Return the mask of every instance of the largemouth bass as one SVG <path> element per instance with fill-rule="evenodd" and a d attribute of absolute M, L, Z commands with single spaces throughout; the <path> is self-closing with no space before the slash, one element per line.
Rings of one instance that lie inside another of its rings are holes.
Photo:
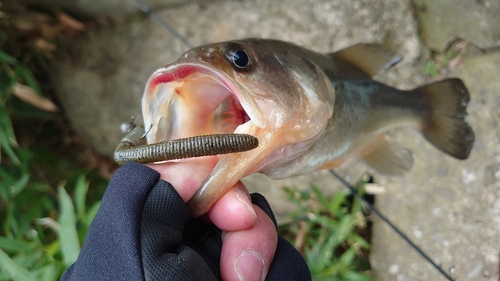
<path fill-rule="evenodd" d="M 148 81 L 142 101 L 143 117 L 149 144 L 175 139 L 201 135 L 233 133 L 251 135 L 258 139 L 258 147 L 250 151 L 214 156 L 218 158 L 214 169 L 188 204 L 193 216 L 198 216 L 208 211 L 212 204 L 240 179 L 253 173 L 260 172 L 272 178 L 281 178 L 339 166 L 348 159 L 358 157 L 377 172 L 388 175 L 400 175 L 410 170 L 413 164 L 413 154 L 401 144 L 390 141 L 385 135 L 388 130 L 398 127 L 409 127 L 420 131 L 427 140 L 443 152 L 458 159 L 467 159 L 474 142 L 474 134 L 467 121 L 468 90 L 460 79 L 453 78 L 407 91 L 399 90 L 376 81 L 371 78 L 388 69 L 402 59 L 394 53 L 376 44 L 361 44 L 330 54 L 321 54 L 287 42 L 263 39 L 245 39 L 202 46 L 187 51 L 177 61 L 154 72 Z"/>

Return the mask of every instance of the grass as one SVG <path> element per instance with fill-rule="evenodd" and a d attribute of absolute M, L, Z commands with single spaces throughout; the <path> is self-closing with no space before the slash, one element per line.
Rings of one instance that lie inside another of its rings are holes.
<path fill-rule="evenodd" d="M 302 254 L 306 260 L 313 276 L 313 280 L 340 280 L 365 281 L 372 280 L 369 270 L 368 256 L 369 244 L 369 234 L 362 204 L 360 200 L 346 192 L 339 191 L 330 198 L 326 197 L 319 188 L 313 187 L 307 191 L 299 191 L 294 188 L 285 188 L 289 200 L 299 206 L 298 210 L 288 215 L 287 222 L 280 225 L 279 232 L 293 244 Z M 364 183 L 360 183 L 357 188 L 362 192 Z"/>
<path fill-rule="evenodd" d="M 67 267 L 75 261 L 90 223 L 97 210 L 105 181 L 95 173 L 81 167 L 62 149 L 72 149 L 73 143 L 63 141 L 68 134 L 60 131 L 64 118 L 50 100 L 44 97 L 43 92 L 50 92 L 50 84 L 45 76 L 48 53 L 38 45 L 45 41 L 45 47 L 55 39 L 43 35 L 36 24 L 21 30 L 10 19 L 24 15 L 16 10 L 9 14 L 1 14 L 0 46 L 0 141 L 1 151 L 0 176 L 0 280 L 58 280 Z M 43 17 L 49 25 L 52 20 Z"/>
<path fill-rule="evenodd" d="M 468 49 L 468 45 L 465 41 L 457 39 L 451 43 L 447 50 L 442 53 L 433 53 L 431 57 L 426 62 L 424 66 L 420 71 L 426 75 L 433 79 L 442 78 L 446 76 L 447 72 L 451 69 L 459 68 Z"/>

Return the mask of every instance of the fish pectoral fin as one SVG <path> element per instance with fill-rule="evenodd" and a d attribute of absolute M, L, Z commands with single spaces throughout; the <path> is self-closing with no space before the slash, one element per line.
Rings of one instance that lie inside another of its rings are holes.
<path fill-rule="evenodd" d="M 361 43 L 330 54 L 329 55 L 333 57 L 342 60 L 355 66 L 371 77 L 378 75 L 386 71 L 402 60 L 402 57 L 390 50 L 378 44 Z"/>
<path fill-rule="evenodd" d="M 412 152 L 403 145 L 399 143 L 389 141 L 384 133 L 377 141 L 377 142 L 364 152 L 361 158 L 365 163 L 378 172 L 385 175 L 389 175 L 393 176 L 402 175 L 411 169 L 413 165 L 413 157 Z"/>

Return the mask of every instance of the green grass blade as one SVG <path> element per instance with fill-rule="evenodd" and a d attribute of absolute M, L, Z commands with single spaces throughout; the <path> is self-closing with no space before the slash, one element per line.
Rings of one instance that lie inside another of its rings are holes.
<path fill-rule="evenodd" d="M 332 213 L 337 214 L 338 210 L 340 209 L 342 204 L 346 201 L 345 196 L 346 198 L 346 194 L 343 192 L 339 191 L 334 194 L 328 205 L 328 211 Z"/>
<path fill-rule="evenodd" d="M 75 186 L 75 205 L 77 213 L 78 219 L 81 220 L 85 220 L 86 218 L 85 214 L 86 210 L 86 206 L 85 205 L 86 201 L 86 197 L 89 186 L 89 182 L 85 180 L 85 176 L 86 175 L 82 174 L 77 179 Z"/>
<path fill-rule="evenodd" d="M 84 223 L 85 223 L 87 227 L 89 227 L 92 221 L 97 213 L 101 203 L 100 201 L 95 203 L 89 208 L 85 218 Z"/>
<path fill-rule="evenodd" d="M 5 224 L 4 226 L 6 231 L 5 232 L 8 237 L 14 237 L 14 235 L 18 235 L 20 231 L 18 230 L 20 229 L 19 224 L 15 217 L 15 204 L 11 204 L 7 206 L 6 213 L 6 217 Z"/>
<path fill-rule="evenodd" d="M 370 245 L 368 241 L 367 241 L 363 238 L 357 234 L 355 233 L 353 233 L 350 237 L 349 239 L 351 240 L 352 244 L 355 244 L 361 248 L 366 250 L 370 248 Z"/>
<path fill-rule="evenodd" d="M 338 263 L 340 268 L 343 269 L 345 269 L 352 265 L 353 262 L 356 256 L 356 252 L 354 248 L 350 247 L 352 248 L 349 248 L 343 253 L 339 259 Z"/>
<path fill-rule="evenodd" d="M 1 271 L 9 276 L 12 280 L 17 281 L 29 281 L 36 280 L 35 276 L 30 272 L 13 261 L 4 251 L 0 249 L 0 265 Z"/>
<path fill-rule="evenodd" d="M 30 175 L 28 174 L 23 174 L 10 188 L 10 193 L 11 198 L 14 198 L 21 192 L 25 189 L 28 183 L 29 178 L 30 180 Z"/>
<path fill-rule="evenodd" d="M 344 274 L 343 273 L 344 280 L 349 281 L 371 281 L 372 279 L 369 275 L 362 273 L 353 271 L 349 271 Z"/>
<path fill-rule="evenodd" d="M 17 143 L 12 125 L 9 113 L 4 105 L 0 105 L 0 128 L 4 129 L 3 130 L 3 133 L 8 140 L 11 145 L 16 146 L 17 146 Z"/>
<path fill-rule="evenodd" d="M 338 226 L 337 231 L 334 235 L 338 237 L 339 244 L 344 242 L 352 233 L 354 220 L 351 214 L 347 214 L 343 217 L 342 217 Z"/>
<path fill-rule="evenodd" d="M 316 198 L 320 203 L 323 207 L 323 208 L 328 209 L 329 204 L 328 201 L 328 200 L 322 191 L 316 187 L 312 186 L 311 188 L 316 197 Z"/>
<path fill-rule="evenodd" d="M 69 266 L 75 262 L 78 256 L 80 250 L 80 246 L 76 226 L 76 218 L 73 204 L 70 197 L 66 191 L 61 185 L 58 189 L 60 205 L 60 215 L 58 220 L 60 225 L 59 236 L 61 243 L 61 249 L 63 260 L 64 265 Z"/>
<path fill-rule="evenodd" d="M 36 251 L 23 252 L 11 257 L 14 262 L 20 266 L 26 269 L 32 268 L 37 262 L 41 260 L 43 253 L 40 251 L 34 250 Z"/>
<path fill-rule="evenodd" d="M 58 275 L 57 277 L 58 271 L 57 266 L 54 264 L 50 264 L 43 266 L 33 271 L 33 273 L 37 275 L 37 280 L 46 281 L 52 281 L 57 280 Z"/>
<path fill-rule="evenodd" d="M 26 84 L 34 90 L 39 96 L 43 96 L 41 89 L 39 85 L 34 76 L 29 68 L 23 66 L 19 66 L 17 70 L 20 76 Z"/>
<path fill-rule="evenodd" d="M 0 105 L 0 146 L 6 153 L 14 164 L 18 166 L 20 165 L 19 159 L 15 153 L 12 147 L 17 147 L 17 143 L 14 132 L 11 122 L 10 117 L 4 105 Z"/>
<path fill-rule="evenodd" d="M 8 54 L 2 50 L 0 50 L 0 62 L 8 64 L 16 64 L 17 62 L 17 60 L 13 57 Z"/>
<path fill-rule="evenodd" d="M 5 237 L 0 237 L 0 248 L 7 251 L 12 251 L 16 252 L 25 251 L 29 251 L 34 250 L 37 246 L 37 244 L 32 242 L 27 242 Z"/>

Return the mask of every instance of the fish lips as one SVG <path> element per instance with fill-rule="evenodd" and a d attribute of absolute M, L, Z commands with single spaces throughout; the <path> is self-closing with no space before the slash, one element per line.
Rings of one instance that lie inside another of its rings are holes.
<path fill-rule="evenodd" d="M 214 111 L 227 99 L 232 99 L 233 107 L 241 107 L 249 119 L 238 124 L 237 133 L 243 133 L 254 125 L 260 128 L 265 128 L 267 124 L 261 109 L 248 91 L 242 86 L 222 71 L 206 63 L 195 61 L 193 62 L 178 62 L 159 69 L 152 74 L 147 83 L 142 102 L 142 110 L 145 127 L 149 131 L 147 135 L 148 144 L 185 136 L 184 134 L 176 137 L 181 131 L 192 130 L 187 136 L 215 133 L 213 128 L 207 132 L 203 129 L 196 131 L 196 123 L 204 123 L 199 126 L 213 126 L 206 123 L 213 118 Z M 182 120 L 190 120 L 187 125 Z"/>

